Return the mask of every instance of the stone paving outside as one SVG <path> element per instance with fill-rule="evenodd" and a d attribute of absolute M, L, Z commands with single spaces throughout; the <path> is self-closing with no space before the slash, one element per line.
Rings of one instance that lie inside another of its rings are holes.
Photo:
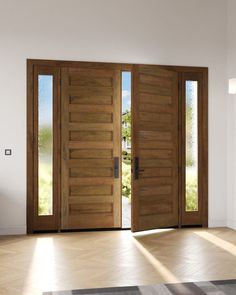
<path fill-rule="evenodd" d="M 130 200 L 126 197 L 122 196 L 122 228 L 130 228 L 131 226 L 131 204 Z"/>

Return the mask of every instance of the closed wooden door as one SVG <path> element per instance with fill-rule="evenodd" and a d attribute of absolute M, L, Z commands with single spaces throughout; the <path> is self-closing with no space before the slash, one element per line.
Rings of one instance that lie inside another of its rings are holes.
<path fill-rule="evenodd" d="M 132 230 L 135 231 L 174 226 L 178 225 L 178 150 L 178 75 L 176 72 L 163 69 L 158 66 L 149 66 L 135 65 L 133 75 L 133 103 L 132 107 L 133 117 L 133 130 L 132 139 L 133 155 L 132 194 Z"/>
<path fill-rule="evenodd" d="M 101 67 L 78 67 L 62 68 L 61 73 L 62 80 L 61 85 L 62 116 L 61 121 L 61 212 L 61 229 L 68 229 L 111 228 L 121 227 L 121 188 L 120 163 L 120 71 L 112 69 Z"/>

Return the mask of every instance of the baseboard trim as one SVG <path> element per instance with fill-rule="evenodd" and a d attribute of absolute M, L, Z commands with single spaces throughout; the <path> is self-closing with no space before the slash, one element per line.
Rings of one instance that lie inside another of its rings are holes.
<path fill-rule="evenodd" d="M 18 226 L 14 227 L 0 227 L 0 235 L 19 235 L 26 234 L 26 226 Z"/>
<path fill-rule="evenodd" d="M 227 219 L 227 227 L 231 228 L 232 229 L 236 230 L 236 220 L 229 219 L 228 221 Z"/>
<path fill-rule="evenodd" d="M 227 225 L 227 221 L 225 220 L 211 220 L 210 218 L 208 226 L 209 228 L 218 227 L 226 227 Z"/>

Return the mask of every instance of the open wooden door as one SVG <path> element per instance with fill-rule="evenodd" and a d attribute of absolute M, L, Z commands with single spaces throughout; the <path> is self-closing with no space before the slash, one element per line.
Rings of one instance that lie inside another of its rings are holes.
<path fill-rule="evenodd" d="M 179 206 L 178 203 L 178 101 L 178 74 L 173 71 L 164 69 L 159 66 L 135 65 L 133 73 L 133 85 L 132 124 L 133 128 L 132 139 L 133 152 L 132 156 L 133 162 L 132 185 L 132 231 L 138 231 L 166 227 L 177 226 L 179 222 L 178 217 Z"/>
<path fill-rule="evenodd" d="M 120 92 L 120 71 L 101 66 L 85 66 L 81 62 L 81 67 L 76 67 L 62 68 L 61 96 L 62 104 L 61 133 L 61 200 L 61 210 L 62 214 L 61 219 L 61 229 L 117 228 L 121 227 L 121 188 L 120 165 Z"/>

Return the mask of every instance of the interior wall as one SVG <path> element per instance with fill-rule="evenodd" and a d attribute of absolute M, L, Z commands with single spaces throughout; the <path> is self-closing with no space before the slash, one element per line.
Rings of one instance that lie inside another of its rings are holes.
<path fill-rule="evenodd" d="M 26 59 L 30 58 L 114 62 L 143 63 L 171 65 L 200 66 L 209 67 L 209 226 L 224 226 L 226 222 L 226 122 L 226 113 L 227 109 L 225 101 L 227 95 L 226 62 L 226 5 L 224 0 L 85 0 L 51 0 L 43 1 L 21 0 L 0 1 L 0 121 L 0 234 L 19 233 L 24 233 L 26 225 Z M 12 156 L 4 156 L 4 148 L 12 148 L 13 152 Z"/>
<path fill-rule="evenodd" d="M 227 215 L 227 225 L 232 228 L 236 229 L 236 94 L 230 94 L 227 99 L 228 105 L 228 123 L 227 127 L 228 137 L 228 161 L 227 159 L 228 167 L 228 172 L 227 176 L 228 184 Z M 235 16 L 236 6 L 236 0 L 228 0 L 228 25 L 227 29 L 228 47 L 228 79 L 232 78 L 236 78 L 236 20 Z"/>

